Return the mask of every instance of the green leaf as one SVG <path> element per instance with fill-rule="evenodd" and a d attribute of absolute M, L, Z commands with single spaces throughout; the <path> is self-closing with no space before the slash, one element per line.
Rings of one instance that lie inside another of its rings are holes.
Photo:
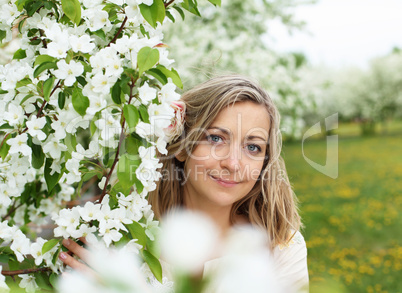
<path fill-rule="evenodd" d="M 97 129 L 95 122 L 96 121 L 100 119 L 101 115 L 100 111 L 96 112 L 93 118 L 90 123 L 90 129 L 91 135 L 92 137 Z"/>
<path fill-rule="evenodd" d="M 93 177 L 98 175 L 99 173 L 99 171 L 91 171 L 86 173 L 82 176 L 82 180 L 84 181 L 87 181 Z"/>
<path fill-rule="evenodd" d="M 8 263 L 9 259 L 10 259 L 10 255 L 6 255 L 0 254 L 0 263 Z"/>
<path fill-rule="evenodd" d="M 32 83 L 31 79 L 27 77 L 17 82 L 16 87 L 17 88 L 24 86 L 25 86 Z"/>
<path fill-rule="evenodd" d="M 44 254 L 49 251 L 54 247 L 61 241 L 57 239 L 52 239 L 50 240 L 45 243 L 44 244 L 42 248 L 42 254 Z"/>
<path fill-rule="evenodd" d="M 46 62 L 51 62 L 55 63 L 57 60 L 57 58 L 47 55 L 38 55 L 35 60 L 34 65 L 35 66 L 39 65 Z"/>
<path fill-rule="evenodd" d="M 130 189 L 134 184 L 137 179 L 135 173 L 136 169 L 137 169 L 141 162 L 141 160 L 128 154 L 125 154 L 120 157 L 117 168 L 117 176 L 123 188 L 129 191 Z"/>
<path fill-rule="evenodd" d="M 122 91 L 121 89 L 119 80 L 118 80 L 111 89 L 111 96 L 114 103 L 118 104 L 118 105 L 122 103 L 121 94 L 122 96 Z"/>
<path fill-rule="evenodd" d="M 22 29 L 27 18 L 22 19 L 21 21 L 19 21 L 18 25 L 18 29 L 19 33 L 22 33 Z"/>
<path fill-rule="evenodd" d="M 170 12 L 170 11 L 167 10 L 166 12 L 166 16 L 174 23 L 175 22 L 175 18 L 174 17 Z"/>
<path fill-rule="evenodd" d="M 152 68 L 145 72 L 148 74 L 154 77 L 160 82 L 164 85 L 167 83 L 167 78 L 159 69 L 155 68 Z"/>
<path fill-rule="evenodd" d="M 139 75 L 140 75 L 145 71 L 153 67 L 159 60 L 159 53 L 158 49 L 153 49 L 149 47 L 143 47 L 139 52 L 137 58 L 137 62 L 139 71 Z"/>
<path fill-rule="evenodd" d="M 42 148 L 40 145 L 32 144 L 32 166 L 36 169 L 40 169 L 43 165 L 45 160 L 45 156 L 43 152 Z"/>
<path fill-rule="evenodd" d="M 172 7 L 177 10 L 181 16 L 182 18 L 183 21 L 185 19 L 185 15 L 184 12 L 179 6 L 175 5 Z"/>
<path fill-rule="evenodd" d="M 138 109 L 139 109 L 140 114 L 142 121 L 144 121 L 146 123 L 150 123 L 149 118 L 149 116 L 147 108 L 145 105 L 141 104 Z"/>
<path fill-rule="evenodd" d="M 183 85 L 179 75 L 176 70 L 172 68 L 171 70 L 170 70 L 165 67 L 161 65 L 158 65 L 157 68 L 158 69 L 167 77 L 172 79 L 172 82 L 178 87 L 182 89 L 183 89 Z"/>
<path fill-rule="evenodd" d="M 65 105 L 66 97 L 66 96 L 64 92 L 59 92 L 58 99 L 58 105 L 60 109 L 63 109 Z"/>
<path fill-rule="evenodd" d="M 183 8 L 194 14 L 198 16 L 201 16 L 199 11 L 198 10 L 198 5 L 196 1 L 197 0 L 184 0 L 181 4 Z"/>
<path fill-rule="evenodd" d="M 5 40 L 7 33 L 6 35 L 6 31 L 2 30 L 0 30 L 0 44 L 4 38 Z"/>
<path fill-rule="evenodd" d="M 22 49 L 18 49 L 14 54 L 13 56 L 14 57 L 12 58 L 17 60 L 26 58 L 27 54 L 26 56 L 26 51 Z"/>
<path fill-rule="evenodd" d="M 76 150 L 77 142 L 77 136 L 70 133 L 67 133 L 66 138 L 64 140 L 65 144 L 67 147 L 67 149 L 70 154 L 74 151 Z"/>
<path fill-rule="evenodd" d="M 43 62 L 45 63 L 41 63 L 34 71 L 34 78 L 38 77 L 42 72 L 49 69 L 53 69 L 57 68 L 57 66 L 55 62 Z"/>
<path fill-rule="evenodd" d="M 46 158 L 44 171 L 44 175 L 47 186 L 48 191 L 50 192 L 56 185 L 61 177 L 61 174 L 54 172 L 51 176 L 50 173 L 53 170 L 49 167 L 52 165 L 54 159 Z"/>
<path fill-rule="evenodd" d="M 0 141 L 0 144 L 2 141 L 2 144 L 0 150 L 0 156 L 3 160 L 4 162 L 4 160 L 7 155 L 10 148 L 10 145 L 6 144 L 7 140 L 11 138 L 11 135 L 8 135 L 6 139 L 5 137 L 4 140 Z"/>
<path fill-rule="evenodd" d="M 53 290 L 53 288 L 50 283 L 49 281 L 49 277 L 46 273 L 42 272 L 40 272 L 34 274 L 35 278 L 35 281 L 40 288 L 47 290 Z"/>
<path fill-rule="evenodd" d="M 86 110 L 89 106 L 89 99 L 85 96 L 82 94 L 82 90 L 79 88 L 75 88 L 73 89 L 72 98 L 72 102 L 73 106 L 77 113 L 78 113 L 82 116 L 84 116 L 86 114 Z"/>
<path fill-rule="evenodd" d="M 44 82 L 43 87 L 43 95 L 45 100 L 48 101 L 49 101 L 50 95 L 53 88 L 54 82 L 56 77 L 52 76 Z"/>
<path fill-rule="evenodd" d="M 100 29 L 96 31 L 91 32 L 93 33 L 92 34 L 97 36 L 103 40 L 104 41 L 106 41 L 106 36 L 105 32 L 101 29 Z"/>
<path fill-rule="evenodd" d="M 81 8 L 80 4 L 78 0 L 61 0 L 62 6 L 63 11 L 68 18 L 74 23 L 78 25 L 80 25 L 79 24 L 81 20 Z"/>
<path fill-rule="evenodd" d="M 36 12 L 43 6 L 43 2 L 41 1 L 29 1 L 25 6 L 25 8 L 29 17 L 30 17 Z"/>
<path fill-rule="evenodd" d="M 136 242 L 144 247 L 146 246 L 147 238 L 144 228 L 137 222 L 134 221 L 133 223 L 129 224 L 125 224 L 125 226 L 129 231 L 133 239 L 137 239 L 138 241 Z"/>
<path fill-rule="evenodd" d="M 149 6 L 145 4 L 141 4 L 139 5 L 140 9 L 140 11 L 145 20 L 154 28 L 156 28 L 158 20 L 161 24 L 162 24 L 165 17 L 165 12 L 166 12 L 163 0 L 154 0 L 153 5 Z"/>
<path fill-rule="evenodd" d="M 129 105 L 125 104 L 123 109 L 123 113 L 130 130 L 130 132 L 134 131 L 135 127 L 137 124 L 139 120 L 139 113 L 137 109 L 134 105 Z"/>
<path fill-rule="evenodd" d="M 150 269 L 154 275 L 156 279 L 160 282 L 162 282 L 162 268 L 160 263 L 158 259 L 149 252 L 145 250 L 142 253 L 142 255 L 145 261 L 148 265 Z"/>
<path fill-rule="evenodd" d="M 208 0 L 209 2 L 216 6 L 219 6 L 220 8 L 221 4 L 221 0 Z"/>
<path fill-rule="evenodd" d="M 57 288 L 58 280 L 58 274 L 54 273 L 52 273 L 49 277 L 49 281 L 51 285 L 55 288 Z"/>
<path fill-rule="evenodd" d="M 123 142 L 121 149 L 121 153 L 122 152 L 126 153 L 132 156 L 137 155 L 138 155 L 138 150 L 141 145 L 141 141 L 130 135 L 126 137 L 126 138 Z"/>
<path fill-rule="evenodd" d="M 26 101 L 30 98 L 34 96 L 34 93 L 33 95 L 32 93 L 27 95 L 21 100 L 20 105 L 24 105 L 22 104 Z"/>
<path fill-rule="evenodd" d="M 149 251 L 153 255 L 158 258 L 159 258 L 161 251 L 161 249 L 160 242 L 155 240 L 155 241 L 150 240 L 147 236 L 147 245 L 146 243 L 147 251 Z"/>

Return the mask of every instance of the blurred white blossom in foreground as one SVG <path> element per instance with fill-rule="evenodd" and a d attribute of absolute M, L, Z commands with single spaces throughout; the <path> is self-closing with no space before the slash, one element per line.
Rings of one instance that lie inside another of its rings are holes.
<path fill-rule="evenodd" d="M 162 254 L 161 260 L 163 272 L 162 283 L 158 282 L 151 272 L 146 264 L 141 264 L 137 254 L 125 250 L 107 249 L 103 246 L 93 253 L 87 263 L 96 271 L 96 276 L 74 272 L 66 274 L 59 283 L 59 293 L 91 292 L 98 293 L 109 292 L 171 293 L 194 292 L 176 288 L 173 284 L 179 284 L 182 278 L 190 276 L 200 276 L 203 272 L 204 292 L 224 293 L 265 292 L 276 293 L 281 291 L 277 282 L 273 268 L 271 254 L 265 233 L 248 226 L 233 228 L 224 241 L 220 239 L 218 229 L 211 220 L 202 214 L 191 211 L 178 211 L 163 220 L 160 242 Z"/>

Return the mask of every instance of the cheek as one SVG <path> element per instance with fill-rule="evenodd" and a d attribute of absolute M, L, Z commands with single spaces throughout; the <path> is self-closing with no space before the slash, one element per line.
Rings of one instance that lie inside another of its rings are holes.
<path fill-rule="evenodd" d="M 248 177 L 250 181 L 255 182 L 257 181 L 261 173 L 263 165 L 263 162 L 254 162 L 250 164 L 248 170 Z"/>

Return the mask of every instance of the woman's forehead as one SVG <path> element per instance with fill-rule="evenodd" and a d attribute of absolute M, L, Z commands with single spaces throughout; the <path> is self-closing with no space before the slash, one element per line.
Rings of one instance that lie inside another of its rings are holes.
<path fill-rule="evenodd" d="M 229 106 L 220 111 L 219 113 L 208 129 L 223 130 L 232 133 L 240 133 L 244 136 L 258 135 L 263 135 L 264 139 L 267 139 L 270 126 L 270 116 L 265 106 L 264 105 L 248 102 L 239 102 Z"/>

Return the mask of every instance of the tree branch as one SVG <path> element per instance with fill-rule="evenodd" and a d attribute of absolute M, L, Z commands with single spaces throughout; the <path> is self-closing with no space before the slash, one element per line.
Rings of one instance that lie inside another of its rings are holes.
<path fill-rule="evenodd" d="M 123 21 L 118 31 L 114 37 L 109 43 L 107 46 L 108 47 L 117 40 L 118 37 L 122 31 L 126 22 L 127 22 L 128 18 L 127 16 L 126 16 Z"/>
<path fill-rule="evenodd" d="M 3 139 L 0 145 L 0 150 L 3 145 L 6 139 L 12 132 L 10 132 L 6 134 Z"/>
<path fill-rule="evenodd" d="M 118 161 L 119 153 L 121 145 L 125 136 L 124 133 L 125 122 L 125 118 L 122 111 L 122 128 L 119 140 L 118 146 L 116 152 L 115 158 L 110 170 L 106 178 L 105 184 L 101 195 L 99 200 L 100 202 L 102 201 L 104 196 L 105 196 L 108 184 L 113 171 Z M 129 104 L 131 103 L 133 96 L 133 88 L 135 84 L 136 81 L 132 80 L 130 88 L 130 97 L 128 103 Z"/>
<path fill-rule="evenodd" d="M 51 271 L 51 269 L 49 268 L 35 268 L 31 269 L 27 269 L 19 270 L 9 271 L 5 270 L 1 271 L 1 274 L 5 276 L 13 276 L 21 274 L 28 274 L 32 273 L 41 272 Z"/>
<path fill-rule="evenodd" d="M 166 8 L 175 1 L 173 0 L 168 1 L 170 2 L 164 3 L 165 8 Z"/>
<path fill-rule="evenodd" d="M 8 217 L 20 207 L 24 204 L 22 203 L 19 204 L 21 205 L 15 206 L 15 203 L 17 202 L 14 202 L 12 207 L 10 209 L 6 215 L 1 218 L 2 221 L 6 220 Z"/>
<path fill-rule="evenodd" d="M 40 109 L 38 110 L 37 117 L 41 117 L 42 112 L 47 101 L 46 102 L 45 98 Z M 59 79 L 56 85 L 53 89 L 49 96 L 49 98 L 50 98 L 58 87 L 59 87 L 61 79 L 60 81 Z"/>

